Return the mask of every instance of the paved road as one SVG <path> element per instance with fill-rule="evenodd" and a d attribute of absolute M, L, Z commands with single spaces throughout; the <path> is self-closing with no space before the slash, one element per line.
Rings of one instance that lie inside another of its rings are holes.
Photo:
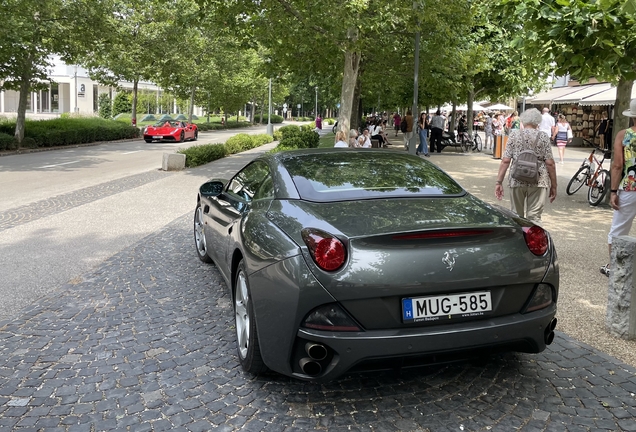
<path fill-rule="evenodd" d="M 65 282 L 89 270 L 107 258 L 191 210 L 193 206 L 198 186 L 208 178 L 234 172 L 249 160 L 250 154 L 226 158 L 222 165 L 177 173 L 160 171 L 163 152 L 184 145 L 150 144 L 140 140 L 0 157 L 0 266 L 2 273 L 0 280 L 0 319 L 15 316 L 21 308 Z M 264 133 L 264 126 L 246 130 L 222 131 L 201 134 L 201 139 L 196 143 L 221 142 L 239 132 Z"/>
<path fill-rule="evenodd" d="M 191 431 L 230 430 L 307 431 L 318 430 L 341 431 L 562 431 L 636 430 L 636 370 L 558 332 L 554 345 L 540 355 L 513 354 L 496 356 L 484 363 L 470 362 L 391 373 L 371 373 L 347 376 L 328 384 L 304 383 L 273 374 L 255 378 L 242 374 L 236 357 L 231 303 L 223 280 L 214 266 L 201 263 L 193 252 L 190 215 L 186 215 L 120 252 L 92 271 L 64 285 L 22 311 L 17 318 L 0 324 L 0 427 L 8 430 L 81 431 Z"/>
<path fill-rule="evenodd" d="M 233 320 L 227 289 L 215 267 L 199 262 L 192 247 L 191 219 L 196 189 L 204 178 L 229 175 L 264 149 L 258 149 L 180 173 L 145 172 L 64 193 L 45 207 L 46 200 L 30 202 L 33 218 L 0 225 L 1 299 L 16 298 L 0 320 L 0 430 L 88 431 L 111 430 L 347 430 L 455 431 L 462 430 L 636 430 L 636 368 L 602 352 L 616 348 L 618 355 L 634 353 L 634 344 L 613 341 L 601 351 L 603 341 L 579 342 L 602 327 L 602 291 L 607 280 L 589 266 L 603 254 L 609 209 L 585 207 L 583 195 L 566 198 L 561 189 L 582 158 L 582 152 L 571 151 L 564 167 L 559 167 L 560 193 L 558 203 L 548 208 L 545 220 L 557 242 L 563 272 L 559 316 L 570 336 L 558 331 L 556 342 L 540 355 L 512 354 L 493 357 L 486 363 L 469 362 L 393 373 L 352 374 L 329 384 L 302 383 L 273 374 L 255 378 L 241 374 L 235 354 Z M 470 192 L 492 201 L 492 177 L 498 163 L 484 155 L 465 155 L 449 153 L 430 158 L 453 174 Z M 583 232 L 589 241 L 581 246 Z"/>

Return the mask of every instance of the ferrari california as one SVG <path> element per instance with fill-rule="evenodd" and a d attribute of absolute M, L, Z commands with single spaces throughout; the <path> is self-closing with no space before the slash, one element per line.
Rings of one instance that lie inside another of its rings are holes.
<path fill-rule="evenodd" d="M 148 143 L 155 141 L 166 142 L 183 142 L 187 140 L 191 140 L 196 141 L 198 138 L 198 130 L 197 125 L 181 121 L 169 120 L 167 121 L 160 121 L 151 126 L 146 127 L 143 134 L 144 140 Z"/>
<path fill-rule="evenodd" d="M 256 158 L 229 180 L 213 179 L 200 186 L 194 218 L 194 240 L 199 260 L 215 263 L 229 287 L 234 312 L 238 358 L 245 372 L 256 374 L 269 370 L 306 380 L 330 380 L 348 371 L 413 366 L 499 351 L 540 352 L 554 339 L 560 273 L 555 249 L 549 232 L 505 209 L 483 202 L 467 192 L 438 166 L 415 156 L 379 150 L 333 149 L 309 149 L 267 154 Z"/>

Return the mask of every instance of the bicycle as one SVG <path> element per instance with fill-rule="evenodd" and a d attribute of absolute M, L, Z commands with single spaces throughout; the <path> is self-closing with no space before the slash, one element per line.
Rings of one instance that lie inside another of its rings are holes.
<path fill-rule="evenodd" d="M 611 158 L 611 151 L 606 151 L 593 145 L 593 149 L 589 156 L 584 160 L 578 170 L 570 180 L 566 188 L 566 193 L 571 196 L 578 191 L 584 185 L 588 185 L 588 201 L 591 206 L 596 206 L 602 202 L 607 192 L 610 179 L 610 172 L 602 167 L 605 159 Z M 603 157 L 599 160 L 594 153 L 597 151 L 603 152 Z M 589 141 L 585 140 L 587 144 L 591 144 Z"/>

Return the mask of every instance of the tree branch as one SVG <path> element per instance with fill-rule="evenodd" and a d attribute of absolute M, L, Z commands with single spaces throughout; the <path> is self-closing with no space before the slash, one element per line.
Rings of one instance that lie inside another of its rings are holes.
<path fill-rule="evenodd" d="M 306 22 L 305 18 L 286 1 L 284 0 L 277 0 L 286 11 L 300 21 L 304 23 Z M 323 35 L 327 35 L 327 31 L 321 27 L 314 24 L 310 24 L 311 28 Z"/>

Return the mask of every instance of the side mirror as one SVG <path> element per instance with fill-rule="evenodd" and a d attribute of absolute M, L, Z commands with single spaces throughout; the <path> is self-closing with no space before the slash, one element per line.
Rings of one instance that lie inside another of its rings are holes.
<path fill-rule="evenodd" d="M 201 185 L 199 190 L 201 195 L 205 197 L 215 197 L 221 194 L 224 188 L 225 184 L 220 181 L 209 181 Z"/>

